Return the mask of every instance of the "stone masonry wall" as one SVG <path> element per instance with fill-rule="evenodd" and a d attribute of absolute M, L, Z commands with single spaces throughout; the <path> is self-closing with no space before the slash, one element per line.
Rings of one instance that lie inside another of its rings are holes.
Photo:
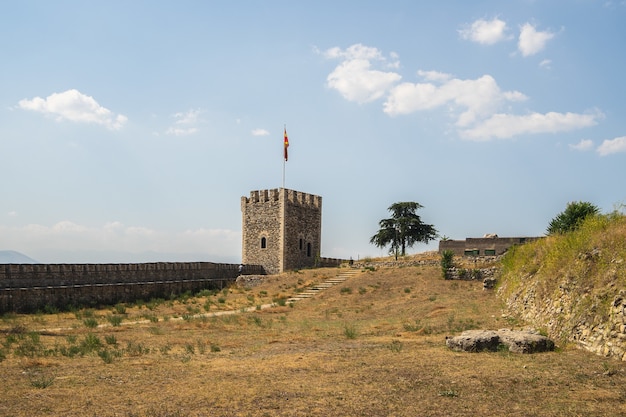
<path fill-rule="evenodd" d="M 280 188 L 268 190 L 252 191 L 249 197 L 242 197 L 241 201 L 242 219 L 242 259 L 244 264 L 263 265 L 267 273 L 274 274 L 289 270 L 316 266 L 321 252 L 321 221 L 322 199 L 318 196 L 293 190 Z"/>
<path fill-rule="evenodd" d="M 242 260 L 244 264 L 264 265 L 267 273 L 272 274 L 280 272 L 282 242 L 281 241 L 282 205 L 281 196 L 278 189 L 272 190 L 251 191 L 249 198 L 241 197 L 242 223 Z M 260 243 L 265 237 L 265 249 Z"/>
<path fill-rule="evenodd" d="M 62 307 L 84 305 L 109 304 L 161 297 L 166 298 L 173 294 L 178 294 L 188 291 L 197 291 L 207 288 L 220 288 L 235 280 L 239 273 L 239 266 L 231 264 L 218 264 L 206 262 L 190 263 L 101 264 L 0 264 L 0 312 L 15 311 L 34 311 L 47 307 Z M 243 272 L 260 274 L 264 273 L 260 266 L 247 265 Z"/>
<path fill-rule="evenodd" d="M 289 270 L 315 266 L 321 252 L 321 214 L 322 210 L 321 201 L 321 197 L 286 189 L 284 227 L 284 259 L 283 270 Z"/>
<path fill-rule="evenodd" d="M 547 334 L 562 341 L 571 342 L 586 350 L 608 357 L 626 361 L 626 290 L 619 289 L 609 284 L 601 297 L 595 296 L 589 291 L 581 292 L 573 277 L 554 277 L 559 280 L 556 292 L 547 294 L 542 289 L 540 283 L 531 276 L 522 277 L 524 283 L 505 299 L 507 306 L 524 320 L 536 326 L 547 330 Z M 506 282 L 499 290 L 500 294 L 506 293 Z"/>

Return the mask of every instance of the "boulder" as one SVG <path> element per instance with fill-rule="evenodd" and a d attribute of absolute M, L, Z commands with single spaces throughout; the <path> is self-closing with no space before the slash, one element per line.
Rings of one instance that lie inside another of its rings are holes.
<path fill-rule="evenodd" d="M 446 345 L 450 348 L 455 350 L 471 352 L 477 352 L 486 350 L 493 351 L 497 351 L 498 347 L 500 344 L 500 338 L 497 332 L 488 330 L 471 330 L 463 332 L 461 335 L 454 337 L 446 337 Z"/>
<path fill-rule="evenodd" d="M 492 277 L 488 277 L 483 280 L 483 288 L 484 290 L 488 290 L 493 289 L 496 285 L 497 281 L 496 278 Z"/>
<path fill-rule="evenodd" d="M 458 336 L 452 337 L 446 337 L 446 345 L 451 349 L 458 351 L 475 352 L 486 351 L 496 351 L 505 347 L 511 352 L 516 353 L 532 353 L 550 351 L 554 350 L 554 342 L 546 337 L 534 332 L 526 331 L 519 331 L 504 329 L 496 331 L 490 330 L 471 330 L 465 331 Z"/>

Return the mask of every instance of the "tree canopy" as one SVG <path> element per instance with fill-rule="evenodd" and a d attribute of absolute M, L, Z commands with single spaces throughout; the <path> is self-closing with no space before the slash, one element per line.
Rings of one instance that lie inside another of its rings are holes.
<path fill-rule="evenodd" d="M 551 234 L 564 233 L 575 230 L 579 227 L 583 220 L 589 216 L 594 215 L 598 215 L 600 212 L 599 208 L 591 203 L 579 201 L 579 202 L 569 202 L 565 210 L 552 219 L 547 229 L 547 234 Z"/>
<path fill-rule="evenodd" d="M 391 205 L 388 209 L 392 214 L 391 218 L 379 220 L 380 229 L 375 235 L 371 237 L 370 242 L 380 248 L 390 245 L 389 254 L 395 254 L 397 259 L 398 254 L 404 256 L 406 253 L 406 248 L 411 247 L 416 243 L 420 242 L 427 243 L 437 237 L 437 231 L 433 225 L 426 224 L 422 222 L 420 216 L 416 214 L 417 210 L 424 207 L 416 202 L 399 202 Z"/>

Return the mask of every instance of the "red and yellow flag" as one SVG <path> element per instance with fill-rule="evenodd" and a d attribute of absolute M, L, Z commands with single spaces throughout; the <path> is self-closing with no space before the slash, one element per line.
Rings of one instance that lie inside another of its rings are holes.
<path fill-rule="evenodd" d="M 285 127 L 284 132 L 284 160 L 287 161 L 288 161 L 288 152 L 289 142 L 287 133 Z"/>

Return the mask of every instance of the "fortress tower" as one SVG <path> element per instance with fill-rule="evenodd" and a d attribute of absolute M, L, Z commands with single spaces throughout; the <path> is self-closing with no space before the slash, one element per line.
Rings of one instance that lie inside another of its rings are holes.
<path fill-rule="evenodd" d="M 321 253 L 321 223 L 322 197 L 283 188 L 266 190 L 252 191 L 249 197 L 241 197 L 242 223 L 242 263 L 250 265 L 262 265 L 268 274 L 274 274 L 294 269 L 314 266 Z"/>

